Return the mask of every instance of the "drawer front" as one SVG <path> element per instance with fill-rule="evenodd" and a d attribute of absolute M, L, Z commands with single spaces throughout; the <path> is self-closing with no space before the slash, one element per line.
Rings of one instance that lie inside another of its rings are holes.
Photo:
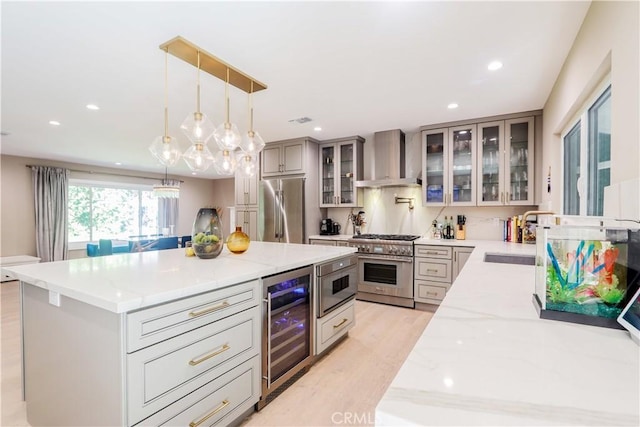
<path fill-rule="evenodd" d="M 223 373 L 231 367 L 259 353 L 260 345 L 260 307 L 254 308 L 141 350 L 127 356 L 127 374 L 129 419 L 133 424 L 172 403 Z"/>
<path fill-rule="evenodd" d="M 309 242 L 312 245 L 319 245 L 336 246 L 336 242 L 332 240 L 316 239 L 310 239 Z"/>
<path fill-rule="evenodd" d="M 416 258 L 414 267 L 415 269 L 415 279 L 428 280 L 450 283 L 451 281 L 452 265 L 452 260 L 438 259 Z"/>
<path fill-rule="evenodd" d="M 178 426 L 182 427 L 192 425 L 197 426 L 228 425 L 259 401 L 260 393 L 260 360 L 258 355 L 234 368 L 163 410 L 146 419 L 138 425 L 145 426 Z"/>
<path fill-rule="evenodd" d="M 448 285 L 438 282 L 433 282 L 417 280 L 415 283 L 415 301 L 420 302 L 435 304 L 439 304 L 443 300 L 446 293 L 448 289 Z"/>
<path fill-rule="evenodd" d="M 129 353 L 170 338 L 247 309 L 259 304 L 260 293 L 259 282 L 256 280 L 195 296 L 132 313 L 127 315 L 127 352 Z"/>
<path fill-rule="evenodd" d="M 318 325 L 319 337 L 318 335 L 316 354 L 320 353 L 334 342 L 336 341 L 345 334 L 355 325 L 355 301 L 352 300 L 328 315 L 318 320 Z"/>
<path fill-rule="evenodd" d="M 431 258 L 452 259 L 452 247 L 444 246 L 415 245 L 414 252 L 416 257 L 427 257 Z"/>

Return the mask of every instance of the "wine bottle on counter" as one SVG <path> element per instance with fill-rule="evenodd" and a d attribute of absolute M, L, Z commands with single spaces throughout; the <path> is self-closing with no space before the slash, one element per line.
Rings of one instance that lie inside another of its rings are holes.
<path fill-rule="evenodd" d="M 451 220 L 447 217 L 445 215 L 445 233 L 446 239 L 451 239 Z"/>

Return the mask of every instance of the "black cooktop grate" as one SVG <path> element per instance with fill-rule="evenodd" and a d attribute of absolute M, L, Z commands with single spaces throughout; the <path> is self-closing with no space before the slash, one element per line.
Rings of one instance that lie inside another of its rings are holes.
<path fill-rule="evenodd" d="M 352 239 L 359 239 L 374 240 L 372 239 L 381 240 L 386 240 L 407 241 L 412 241 L 417 239 L 421 236 L 415 235 L 409 235 L 387 234 L 362 234 L 360 235 L 354 235 Z"/>

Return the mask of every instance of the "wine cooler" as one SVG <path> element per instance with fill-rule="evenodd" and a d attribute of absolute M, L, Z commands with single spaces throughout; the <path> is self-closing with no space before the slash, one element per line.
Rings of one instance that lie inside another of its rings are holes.
<path fill-rule="evenodd" d="M 309 266 L 303 268 L 267 277 L 263 279 L 264 304 L 262 348 L 262 396 L 256 407 L 261 410 L 269 401 L 268 395 L 280 387 L 311 363 L 313 354 L 312 347 L 313 325 L 311 300 L 313 269 Z"/>

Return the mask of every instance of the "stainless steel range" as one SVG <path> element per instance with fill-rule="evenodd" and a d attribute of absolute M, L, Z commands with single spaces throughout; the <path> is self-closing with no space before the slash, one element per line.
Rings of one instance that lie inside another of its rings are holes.
<path fill-rule="evenodd" d="M 413 265 L 414 246 L 412 242 L 420 237 L 416 235 L 367 234 L 353 236 L 348 242 L 349 246 L 358 248 L 358 278 L 359 276 L 357 299 L 414 308 Z"/>

